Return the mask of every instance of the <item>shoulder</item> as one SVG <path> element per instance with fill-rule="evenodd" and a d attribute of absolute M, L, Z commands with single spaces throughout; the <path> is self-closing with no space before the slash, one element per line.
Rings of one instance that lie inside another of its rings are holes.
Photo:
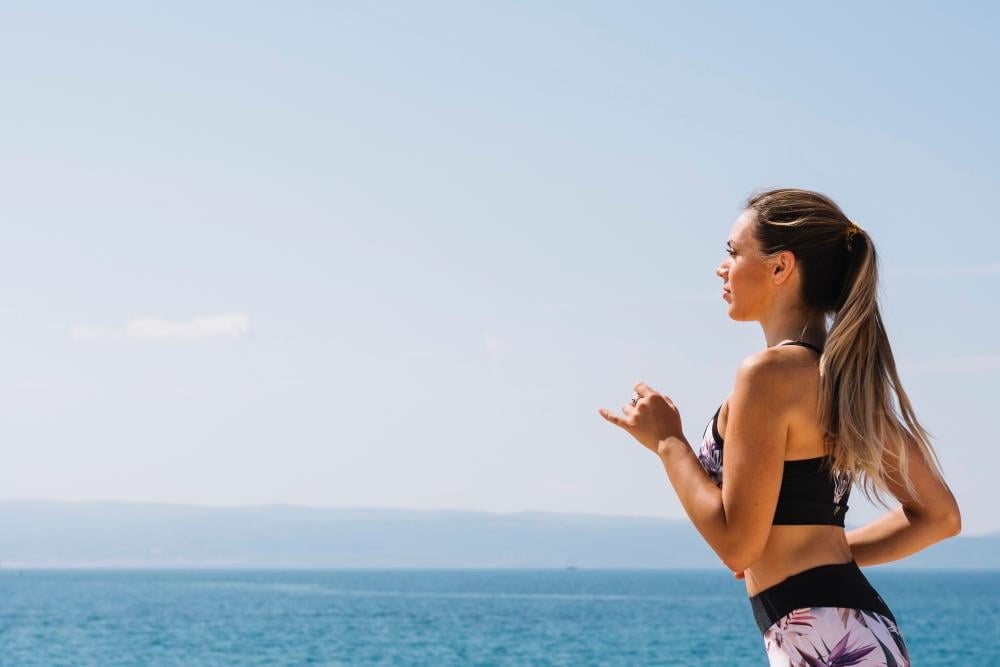
<path fill-rule="evenodd" d="M 737 377 L 741 376 L 745 379 L 764 380 L 772 380 L 783 374 L 790 372 L 797 364 L 796 360 L 782 352 L 785 351 L 772 348 L 765 348 L 743 359 L 737 369 Z"/>
<path fill-rule="evenodd" d="M 798 372 L 803 366 L 801 359 L 796 354 L 787 354 L 788 349 L 767 348 L 751 355 L 742 360 L 737 369 L 735 391 L 748 393 L 754 397 L 755 401 L 783 401 L 795 397 L 802 389 L 797 377 Z"/>

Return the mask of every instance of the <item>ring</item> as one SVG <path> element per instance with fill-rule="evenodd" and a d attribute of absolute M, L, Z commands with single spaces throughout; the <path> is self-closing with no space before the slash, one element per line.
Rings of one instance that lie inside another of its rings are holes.
<path fill-rule="evenodd" d="M 631 398 L 631 403 L 634 407 L 637 403 L 639 399 L 640 400 L 641 396 L 638 392 L 634 392 Z"/>

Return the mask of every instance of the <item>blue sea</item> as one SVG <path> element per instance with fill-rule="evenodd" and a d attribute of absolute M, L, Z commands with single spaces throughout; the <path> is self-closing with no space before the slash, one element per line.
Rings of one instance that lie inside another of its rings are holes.
<path fill-rule="evenodd" d="M 722 570 L 283 570 L 277 571 L 189 570 L 67 571 L 33 570 L 0 572 L 0 665 L 91 665 L 105 667 L 121 665 L 540 665 L 767 665 L 762 640 L 752 617 L 743 582 Z M 1000 572 L 892 571 L 866 568 L 865 573 L 894 611 L 915 665 L 1000 665 Z"/>

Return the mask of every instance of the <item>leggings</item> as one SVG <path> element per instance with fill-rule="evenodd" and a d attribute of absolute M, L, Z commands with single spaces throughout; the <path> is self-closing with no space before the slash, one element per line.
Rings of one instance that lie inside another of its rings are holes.
<path fill-rule="evenodd" d="M 849 562 L 817 566 L 795 574 L 751 597 L 750 601 L 756 622 L 763 635 L 765 649 L 771 667 L 815 667 L 837 665 L 864 667 L 910 667 L 910 659 L 902 634 L 890 609 L 853 560 Z"/>

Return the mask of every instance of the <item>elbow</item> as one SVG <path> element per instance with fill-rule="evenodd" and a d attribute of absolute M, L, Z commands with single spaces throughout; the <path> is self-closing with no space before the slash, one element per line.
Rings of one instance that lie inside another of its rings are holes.
<path fill-rule="evenodd" d="M 736 545 L 729 549 L 723 560 L 724 564 L 733 572 L 742 572 L 750 567 L 760 556 L 760 549 L 750 549 L 740 545 Z"/>
<path fill-rule="evenodd" d="M 723 561 L 727 568 L 734 572 L 742 572 L 749 568 L 756 559 L 744 558 L 725 558 Z"/>
<path fill-rule="evenodd" d="M 961 515 L 958 504 L 953 497 L 946 510 L 938 512 L 935 518 L 937 523 L 942 531 L 945 539 L 959 535 L 961 531 Z"/>
<path fill-rule="evenodd" d="M 940 537 L 937 539 L 945 539 L 959 535 L 961 531 L 961 515 L 957 505 L 955 505 L 945 510 L 939 510 L 935 512 L 923 515 L 922 519 L 927 526 Z"/>
<path fill-rule="evenodd" d="M 950 538 L 959 535 L 961 531 L 961 516 L 957 508 L 946 511 L 940 511 L 930 514 L 925 514 L 921 515 L 917 514 L 912 515 L 915 519 L 923 524 L 926 531 L 934 536 L 934 540 L 938 541 Z"/>
<path fill-rule="evenodd" d="M 957 506 L 956 506 L 953 512 L 949 513 L 942 521 L 946 531 L 946 537 L 953 537 L 959 535 L 961 532 L 961 516 Z"/>
<path fill-rule="evenodd" d="M 722 561 L 724 564 L 730 571 L 738 573 L 743 572 L 750 567 L 749 562 L 739 561 L 730 559 L 726 559 Z"/>

